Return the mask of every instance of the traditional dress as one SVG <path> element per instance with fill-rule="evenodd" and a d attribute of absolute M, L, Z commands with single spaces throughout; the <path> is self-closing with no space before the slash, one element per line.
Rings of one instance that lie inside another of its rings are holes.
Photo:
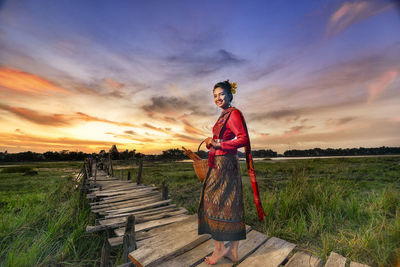
<path fill-rule="evenodd" d="M 247 164 L 253 188 L 255 202 L 260 220 L 263 220 L 265 214 L 262 208 L 260 199 L 250 152 L 250 141 L 244 117 L 238 109 L 232 107 L 223 111 L 213 128 L 213 139 L 220 139 L 221 145 L 221 149 L 215 149 L 209 146 L 209 168 L 207 176 L 204 181 L 198 207 L 198 234 L 211 234 L 213 239 L 219 241 L 232 241 L 246 239 L 246 234 L 244 216 L 244 209 L 242 185 L 240 167 L 237 154 L 237 149 L 245 146 Z"/>

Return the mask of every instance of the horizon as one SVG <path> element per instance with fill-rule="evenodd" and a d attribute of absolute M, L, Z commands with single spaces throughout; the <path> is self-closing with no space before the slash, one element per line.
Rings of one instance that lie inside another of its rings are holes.
<path fill-rule="evenodd" d="M 196 2 L 165 1 L 116 3 L 112 2 L 49 1 L 41 0 L 33 3 L 28 1 L 5 1 L 0 4 L 0 91 L 0 150 L 14 153 L 30 151 L 39 153 L 65 150 L 89 153 L 107 150 L 114 144 L 122 151 L 127 149 L 146 154 L 156 154 L 168 149 L 185 147 L 194 151 L 203 139 L 211 135 L 212 128 L 220 112 L 213 102 L 212 89 L 215 83 L 228 79 L 238 84 L 237 92 L 234 96 L 233 105 L 242 111 L 246 120 L 253 150 L 270 149 L 280 154 L 288 150 L 321 148 L 400 147 L 400 34 L 395 34 L 400 27 L 400 6 L 397 1 L 334 1 L 327 3 L 319 1 L 296 2 L 290 5 L 279 3 L 222 1 L 217 3 L 212 1 Z"/>

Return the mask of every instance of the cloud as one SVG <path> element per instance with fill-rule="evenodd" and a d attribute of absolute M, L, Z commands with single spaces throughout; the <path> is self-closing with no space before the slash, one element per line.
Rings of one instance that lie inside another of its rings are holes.
<path fill-rule="evenodd" d="M 64 115 L 60 114 L 54 114 L 46 115 L 30 109 L 19 107 L 11 107 L 6 105 L 0 104 L 0 109 L 7 111 L 21 118 L 32 122 L 38 124 L 50 126 L 62 126 L 69 125 L 72 123 L 67 119 L 66 119 Z"/>
<path fill-rule="evenodd" d="M 285 138 L 289 138 L 299 134 L 301 134 L 299 133 L 304 131 L 302 130 L 314 128 L 316 126 L 309 126 L 301 125 L 297 125 L 292 127 L 288 130 L 284 132 L 283 137 Z"/>
<path fill-rule="evenodd" d="M 358 117 L 350 116 L 345 116 L 347 117 L 337 118 L 331 118 L 327 120 L 325 124 L 329 126 L 340 126 L 347 123 L 348 122 L 355 120 Z"/>
<path fill-rule="evenodd" d="M 35 151 L 47 151 L 54 148 L 63 149 L 71 149 L 75 150 L 77 149 L 85 151 L 89 148 L 93 149 L 108 148 L 113 144 L 124 146 L 127 144 L 118 143 L 113 141 L 112 143 L 106 141 L 91 140 L 81 139 L 77 139 L 66 137 L 50 138 L 52 137 L 42 137 L 34 135 L 29 135 L 17 133 L 18 134 L 6 133 L 0 133 L 0 145 L 4 147 L 23 147 L 31 149 L 35 149 Z"/>
<path fill-rule="evenodd" d="M 184 125 L 184 129 L 186 133 L 190 134 L 199 135 L 203 135 L 205 134 L 204 131 L 201 130 L 195 127 L 190 123 L 186 120 L 182 120 L 182 122 Z"/>
<path fill-rule="evenodd" d="M 174 112 L 182 110 L 189 109 L 193 108 L 193 106 L 186 100 L 182 98 L 172 97 L 159 96 L 157 97 L 152 97 L 151 100 L 152 104 L 142 106 L 142 110 L 149 112 L 158 112 L 162 113 L 167 112 Z"/>
<path fill-rule="evenodd" d="M 143 123 L 142 126 L 149 129 L 157 131 L 164 133 L 168 133 L 170 132 L 162 128 L 156 127 L 148 123 Z"/>
<path fill-rule="evenodd" d="M 77 112 L 73 115 L 68 115 L 69 117 L 73 119 L 82 120 L 90 122 L 101 122 L 113 124 L 119 126 L 137 127 L 136 125 L 131 123 L 125 122 L 118 122 L 105 119 L 92 116 L 86 114 L 81 112 Z"/>
<path fill-rule="evenodd" d="M 166 61 L 173 65 L 179 66 L 179 70 L 182 72 L 187 72 L 192 75 L 200 76 L 204 76 L 217 71 L 226 67 L 237 66 L 241 65 L 247 61 L 239 57 L 228 51 L 224 49 L 220 49 L 208 55 L 199 55 L 199 53 L 194 53 L 191 52 L 167 57 Z"/>
<path fill-rule="evenodd" d="M 117 82 L 116 80 L 109 78 L 104 78 L 104 80 L 103 81 L 110 87 L 114 89 L 119 89 L 125 86 L 125 84 Z"/>
<path fill-rule="evenodd" d="M 250 113 L 248 116 L 249 120 L 258 121 L 266 120 L 271 119 L 275 120 L 286 119 L 290 118 L 295 121 L 299 119 L 300 113 L 301 113 L 305 110 L 304 109 L 297 109 L 283 109 L 266 112 L 264 112 Z"/>
<path fill-rule="evenodd" d="M 63 126 L 72 125 L 74 121 L 78 121 L 97 122 L 101 122 L 113 124 L 119 126 L 137 127 L 135 125 L 130 123 L 124 122 L 117 122 L 109 120 L 91 116 L 81 112 L 77 112 L 74 114 L 44 114 L 40 112 L 31 109 L 20 107 L 12 107 L 4 104 L 0 104 L 0 109 L 7 111 L 21 118 L 37 124 L 49 126 Z"/>
<path fill-rule="evenodd" d="M 190 136 L 182 134 L 179 134 L 177 133 L 173 135 L 175 136 L 173 137 L 177 138 L 182 141 L 192 143 L 200 143 L 202 140 L 202 138 L 197 138 Z"/>
<path fill-rule="evenodd" d="M 379 95 L 392 84 L 397 77 L 399 73 L 397 70 L 390 70 L 392 71 L 387 71 L 368 85 L 369 95 L 368 99 L 368 103 L 372 102 Z"/>
<path fill-rule="evenodd" d="M 136 135 L 136 132 L 135 132 L 131 130 L 127 130 L 123 132 L 130 135 Z"/>
<path fill-rule="evenodd" d="M 111 135 L 115 138 L 119 138 L 123 139 L 132 140 L 138 142 L 144 142 L 153 143 L 158 140 L 150 138 L 138 136 L 136 135 L 134 136 L 130 133 L 125 134 L 121 134 L 109 132 L 104 133 L 110 135 Z M 124 131 L 124 133 L 128 132 L 126 131 Z"/>
<path fill-rule="evenodd" d="M 52 93 L 56 93 L 71 94 L 70 92 L 62 88 L 57 86 L 51 82 L 43 78 L 36 75 L 18 70 L 7 68 L 0 68 L 0 86 L 12 91 L 16 91 L 20 93 L 35 95 L 37 94 L 42 95 L 49 95 Z"/>
<path fill-rule="evenodd" d="M 350 26 L 367 18 L 373 16 L 386 10 L 389 8 L 394 7 L 394 4 L 388 1 L 376 0 L 378 1 L 363 1 L 345 2 L 330 16 L 327 29 L 327 36 L 333 36 L 338 34 Z"/>

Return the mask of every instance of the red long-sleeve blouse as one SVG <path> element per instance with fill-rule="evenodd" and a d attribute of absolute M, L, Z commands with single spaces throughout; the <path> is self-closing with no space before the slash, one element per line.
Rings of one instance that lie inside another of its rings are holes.
<path fill-rule="evenodd" d="M 216 149 L 215 155 L 236 154 L 238 148 L 247 146 L 250 142 L 248 132 L 246 128 L 246 124 L 240 113 L 241 112 L 237 110 L 233 110 L 225 126 L 222 130 L 219 137 L 217 136 L 216 125 L 214 125 L 213 130 L 213 139 L 222 139 L 221 148 Z M 211 146 L 207 146 L 208 150 Z"/>

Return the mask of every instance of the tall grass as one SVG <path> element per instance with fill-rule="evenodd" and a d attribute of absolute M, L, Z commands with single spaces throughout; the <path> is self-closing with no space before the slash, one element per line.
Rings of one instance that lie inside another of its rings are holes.
<path fill-rule="evenodd" d="M 70 176 L 62 177 L 66 173 L 52 172 L 39 172 L 39 176 L 27 177 L 20 174 L 0 174 L 0 201 L 1 205 L 0 216 L 0 266 L 94 266 L 100 257 L 102 236 L 94 234 L 86 234 L 85 226 L 89 223 L 93 223 L 94 218 L 87 206 L 87 203 L 79 201 L 79 192 L 74 190 L 74 183 Z"/>
<path fill-rule="evenodd" d="M 354 261 L 365 263 L 374 266 L 390 266 L 400 257 L 400 191 L 395 184 L 389 184 L 381 191 L 360 192 L 351 186 L 343 186 L 343 182 L 333 179 L 312 179 L 307 176 L 304 166 L 297 166 L 293 171 L 285 187 L 275 190 L 265 191 L 261 193 L 263 205 L 267 215 L 265 223 L 258 222 L 252 199 L 252 193 L 249 187 L 245 187 L 246 220 L 256 228 L 272 236 L 276 236 L 294 242 L 302 248 L 313 252 L 325 260 L 330 252 L 334 251 L 345 256 Z"/>

